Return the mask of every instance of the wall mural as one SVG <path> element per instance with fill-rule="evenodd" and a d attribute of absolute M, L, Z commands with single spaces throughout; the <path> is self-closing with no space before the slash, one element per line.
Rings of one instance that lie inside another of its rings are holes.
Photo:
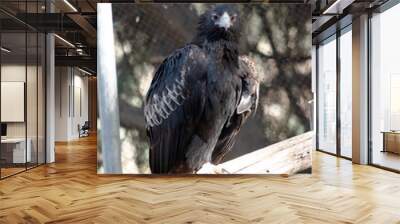
<path fill-rule="evenodd" d="M 187 4 L 99 4 L 98 24 L 111 23 L 109 31 L 104 25 L 103 31 L 99 30 L 98 53 L 106 51 L 112 53 L 99 59 L 99 112 L 98 173 L 149 174 L 290 174 L 311 172 L 312 135 L 310 131 L 312 118 L 311 65 L 311 10 L 308 4 L 218 4 L 197 3 Z M 113 98 L 113 90 L 118 96 Z"/>

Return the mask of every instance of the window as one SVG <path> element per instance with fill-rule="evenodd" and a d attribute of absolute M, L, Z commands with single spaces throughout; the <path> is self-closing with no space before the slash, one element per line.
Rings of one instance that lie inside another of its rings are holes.
<path fill-rule="evenodd" d="M 400 66 L 398 52 L 400 52 L 400 33 L 396 28 L 400 19 L 400 6 L 399 4 L 381 13 L 373 15 L 371 19 L 371 86 L 370 110 L 372 150 L 371 157 L 373 164 L 386 167 L 393 169 L 400 170 L 400 106 L 399 102 L 400 92 Z"/>
<path fill-rule="evenodd" d="M 352 158 L 352 38 L 351 25 L 342 31 L 340 38 L 340 148 L 341 156 Z"/>
<path fill-rule="evenodd" d="M 0 106 L 1 116 L 0 121 L 2 129 L 2 137 L 0 147 L 0 178 L 4 178 L 37 166 L 41 164 L 45 163 L 45 60 L 46 56 L 45 51 L 45 34 L 29 26 L 7 14 L 0 12 L 0 17 L 10 22 L 1 24 L 0 31 L 0 45 L 1 49 L 0 66 L 0 93 L 2 101 Z M 43 1 L 37 1 L 33 2 L 18 2 L 18 13 L 40 13 L 45 2 Z M 0 6 L 9 5 L 14 5 L 16 2 L 1 2 Z"/>
<path fill-rule="evenodd" d="M 324 151 L 332 153 L 336 153 L 336 108 L 336 75 L 337 77 L 336 68 L 336 36 L 333 36 L 324 43 L 319 46 L 318 51 L 318 109 L 317 113 L 319 114 L 318 119 L 318 149 Z"/>

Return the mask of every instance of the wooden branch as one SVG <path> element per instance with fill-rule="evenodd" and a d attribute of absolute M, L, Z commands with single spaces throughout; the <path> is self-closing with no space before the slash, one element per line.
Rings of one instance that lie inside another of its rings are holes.
<path fill-rule="evenodd" d="M 291 175 L 311 168 L 311 156 L 313 148 L 313 132 L 308 132 L 291 138 L 266 147 L 245 155 L 218 165 L 221 168 L 232 174 L 286 174 Z"/>

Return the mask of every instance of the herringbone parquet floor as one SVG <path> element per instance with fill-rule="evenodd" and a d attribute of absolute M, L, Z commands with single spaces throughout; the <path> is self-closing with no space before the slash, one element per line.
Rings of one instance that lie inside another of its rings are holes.
<path fill-rule="evenodd" d="M 400 223 L 400 175 L 368 166 L 353 165 L 348 161 L 317 152 L 313 154 L 313 175 L 298 175 L 287 178 L 278 176 L 195 177 L 166 177 L 162 178 L 125 176 L 97 176 L 96 171 L 96 140 L 94 136 L 80 141 L 57 145 L 57 163 L 40 167 L 7 179 L 0 181 L 0 223 L 153 223 L 361 223 L 383 224 L 390 223 Z"/>

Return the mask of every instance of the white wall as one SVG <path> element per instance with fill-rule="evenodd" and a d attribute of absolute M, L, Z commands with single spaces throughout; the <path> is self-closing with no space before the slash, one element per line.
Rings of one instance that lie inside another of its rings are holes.
<path fill-rule="evenodd" d="M 68 141 L 68 124 L 69 110 L 68 112 L 69 105 L 68 101 L 69 99 L 68 92 L 69 92 L 68 88 L 70 83 L 69 68 L 65 67 L 56 67 L 55 70 L 55 141 Z"/>
<path fill-rule="evenodd" d="M 6 64 L 1 66 L 1 81 L 6 82 L 16 81 L 21 82 L 26 82 L 25 78 L 26 74 L 26 68 L 28 73 L 28 79 L 31 78 L 30 74 L 36 74 L 36 67 L 32 66 L 28 66 L 16 64 Z M 8 137 L 25 137 L 25 130 L 26 122 L 7 122 L 7 133 Z M 28 99 L 27 100 L 28 106 L 35 107 L 36 109 L 36 88 L 27 88 L 27 95 Z M 31 113 L 32 109 L 31 107 L 27 114 L 28 122 L 32 122 L 33 120 L 35 124 L 37 117 L 36 113 Z M 29 80 L 29 85 L 36 85 L 36 80 Z M 28 124 L 28 129 L 31 127 L 36 130 L 36 125 L 34 128 L 34 124 Z M 1 108 L 1 110 L 7 110 L 7 108 Z M 30 132 L 28 131 L 28 138 Z M 30 103 L 34 102 L 34 104 Z"/>
<path fill-rule="evenodd" d="M 45 137 L 45 131 L 44 102 L 45 98 L 44 93 L 45 93 L 44 86 L 44 76 L 41 65 L 38 67 L 30 65 L 26 66 L 23 64 L 14 63 L 12 64 L 3 64 L 1 67 L 1 82 L 24 82 L 26 86 L 26 105 L 23 101 L 24 106 L 20 109 L 22 113 L 26 114 L 26 120 L 19 122 L 7 122 L 7 137 L 14 138 L 22 138 L 26 136 L 30 141 L 31 145 L 29 146 L 32 151 L 32 161 L 35 162 L 37 157 L 40 163 L 44 163 Z M 6 111 L 14 109 L 10 107 L 3 107 L 0 109 L 4 112 L 13 113 L 13 111 Z M 20 90 L 22 95 L 24 94 L 24 90 Z M 7 96 L 2 95 L 2 98 Z"/>
<path fill-rule="evenodd" d="M 71 130 L 70 134 L 73 138 L 77 138 L 79 137 L 78 128 L 78 124 L 82 126 L 86 120 L 87 122 L 88 120 L 88 77 L 84 76 L 80 76 L 83 74 L 79 72 L 79 71 L 75 69 L 74 72 L 74 78 L 73 87 L 75 88 L 71 88 L 75 91 L 73 93 L 74 95 L 70 98 L 75 100 L 70 104 L 74 106 L 71 109 L 72 113 L 71 126 Z"/>
<path fill-rule="evenodd" d="M 55 120 L 56 126 L 55 141 L 67 141 L 79 138 L 78 125 L 83 125 L 88 119 L 88 78 L 75 68 L 69 67 L 56 67 L 56 78 L 55 109 Z"/>

